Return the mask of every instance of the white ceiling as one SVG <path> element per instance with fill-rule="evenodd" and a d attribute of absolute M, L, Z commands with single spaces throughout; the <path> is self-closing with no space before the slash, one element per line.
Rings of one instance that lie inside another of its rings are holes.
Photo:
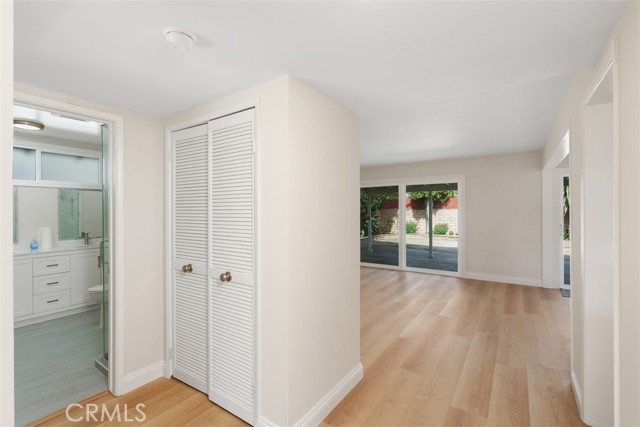
<path fill-rule="evenodd" d="M 289 72 L 350 108 L 362 117 L 361 151 L 363 164 L 378 164 L 541 149 L 561 103 L 571 73 L 594 66 L 607 41 L 624 3 L 612 1 L 473 1 L 469 2 L 447 1 L 416 2 L 380 1 L 333 2 L 91 1 L 15 1 L 15 80 L 155 117 L 165 117 Z M 161 32 L 164 25 L 180 25 L 197 33 L 200 42 L 189 54 L 172 50 L 164 41 Z"/>

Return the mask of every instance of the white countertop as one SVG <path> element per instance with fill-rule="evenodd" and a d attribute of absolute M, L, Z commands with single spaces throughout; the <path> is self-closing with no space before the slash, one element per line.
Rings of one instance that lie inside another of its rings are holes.
<path fill-rule="evenodd" d="M 39 249 L 33 250 L 28 247 L 28 245 L 20 244 L 14 244 L 13 256 L 26 256 L 49 255 L 54 255 L 65 252 L 85 251 L 99 249 L 101 243 L 92 243 L 89 245 L 74 242 L 70 244 L 66 243 L 56 245 L 49 249 Z"/>

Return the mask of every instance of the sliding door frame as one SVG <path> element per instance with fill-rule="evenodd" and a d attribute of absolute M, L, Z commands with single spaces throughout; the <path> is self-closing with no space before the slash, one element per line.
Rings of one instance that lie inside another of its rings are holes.
<path fill-rule="evenodd" d="M 434 274 L 438 275 L 458 277 L 464 277 L 466 270 L 465 264 L 466 252 L 466 212 L 465 175 L 460 173 L 455 175 L 439 175 L 418 177 L 376 180 L 365 180 L 360 182 L 360 188 L 367 188 L 387 186 L 398 186 L 398 229 L 399 241 L 398 266 L 360 262 L 361 267 L 367 267 Z M 406 187 L 412 185 L 449 183 L 456 182 L 458 187 L 458 271 L 454 272 L 412 267 L 407 267 L 406 240 Z"/>

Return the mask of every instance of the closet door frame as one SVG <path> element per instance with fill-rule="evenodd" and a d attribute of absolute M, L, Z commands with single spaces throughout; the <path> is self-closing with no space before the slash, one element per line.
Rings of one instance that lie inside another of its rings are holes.
<path fill-rule="evenodd" d="M 260 244 L 259 233 L 261 226 L 259 219 L 259 215 L 261 203 L 261 195 L 258 178 L 260 174 L 261 165 L 260 122 L 260 113 L 259 99 L 256 98 L 224 108 L 218 109 L 194 118 L 167 126 L 165 130 L 165 270 L 165 348 L 163 373 L 164 377 L 169 378 L 173 375 L 173 353 L 174 343 L 173 328 L 174 320 L 173 281 L 172 277 L 173 273 L 173 213 L 172 209 L 173 191 L 172 137 L 173 132 L 208 123 L 213 120 L 249 109 L 254 108 L 254 141 L 255 146 L 254 163 L 254 263 L 254 324 L 255 329 L 254 348 L 255 395 L 254 400 L 255 416 L 254 425 L 256 425 L 260 414 L 260 377 L 261 369 L 258 356 L 261 348 L 260 305 L 261 264 L 258 249 Z"/>

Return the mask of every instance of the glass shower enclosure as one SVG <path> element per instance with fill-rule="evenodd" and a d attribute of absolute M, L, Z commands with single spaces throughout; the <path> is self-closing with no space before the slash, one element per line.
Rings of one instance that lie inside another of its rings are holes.
<path fill-rule="evenodd" d="M 103 332 L 102 341 L 103 343 L 101 356 L 96 361 L 96 367 L 108 376 L 109 356 L 110 307 L 109 305 L 110 283 L 110 244 L 109 240 L 110 232 L 110 226 L 109 203 L 110 198 L 108 161 L 109 161 L 109 126 L 104 124 L 102 126 L 102 235 L 103 237 L 100 246 L 100 261 L 102 279 L 103 295 L 103 305 L 102 316 Z"/>

